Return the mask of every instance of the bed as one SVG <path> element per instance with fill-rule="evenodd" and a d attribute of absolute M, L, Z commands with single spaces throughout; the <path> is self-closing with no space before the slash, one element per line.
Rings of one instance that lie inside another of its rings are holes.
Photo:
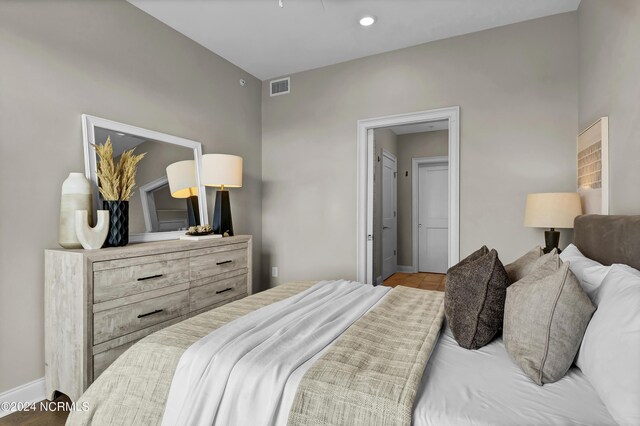
<path fill-rule="evenodd" d="M 508 356 L 501 338 L 497 338 L 486 347 L 473 351 L 461 348 L 454 339 L 449 329 L 445 326 L 438 343 L 427 365 L 416 401 L 413 424 L 417 426 L 447 426 L 470 425 L 480 426 L 543 425 L 616 425 L 591 384 L 577 367 L 573 367 L 565 377 L 557 382 L 538 386 L 533 383 Z"/>
<path fill-rule="evenodd" d="M 563 379 L 540 387 L 534 383 L 510 360 L 500 337 L 478 350 L 472 351 L 459 347 L 443 319 L 442 293 L 404 288 L 388 293 L 362 307 L 364 315 L 336 339 L 296 365 L 286 376 L 276 397 L 267 397 L 267 392 L 258 392 L 261 383 L 252 379 L 256 370 L 248 371 L 226 402 L 237 412 L 225 415 L 226 423 L 220 423 L 220 417 L 189 417 L 189 424 L 211 424 L 212 419 L 219 424 L 245 424 L 264 404 L 269 403 L 269 415 L 251 424 L 365 424 L 470 425 L 616 425 L 614 420 L 591 383 L 577 367 L 573 367 Z M 225 325 L 309 291 L 315 287 L 314 282 L 294 282 L 265 291 L 187 320 L 148 336 L 128 350 L 99 377 L 77 403 L 89 409 L 71 412 L 68 425 L 185 424 L 176 417 L 163 417 L 176 399 L 173 380 L 187 351 Z M 591 258 L 606 264 L 624 262 L 638 268 L 640 221 L 638 217 L 584 216 L 576 219 L 575 243 Z M 361 366 L 365 377 L 358 383 L 334 384 Z M 389 355 L 395 345 L 411 362 Z M 197 403 L 189 401 L 188 408 L 207 407 L 207 398 Z M 323 373 L 337 366 L 339 373 L 331 372 L 331 380 L 323 380 Z M 345 335 L 350 334 L 349 342 L 358 341 L 357 345 L 345 346 Z M 396 305 L 384 306 L 394 295 Z M 359 353 L 368 351 L 368 356 L 358 360 Z M 256 318 L 254 324 L 262 324 L 264 319 Z M 279 363 L 273 370 L 279 371 L 284 367 Z M 181 398 L 190 399 L 192 395 L 187 392 Z M 415 332 L 413 343 L 406 340 Z M 429 313 L 416 316 L 416 311 Z"/>

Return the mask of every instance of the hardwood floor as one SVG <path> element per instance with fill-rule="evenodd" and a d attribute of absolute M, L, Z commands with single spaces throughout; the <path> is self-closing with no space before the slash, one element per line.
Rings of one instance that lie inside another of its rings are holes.
<path fill-rule="evenodd" d="M 446 274 L 422 273 L 424 272 L 416 273 L 403 273 L 399 272 L 392 275 L 384 281 L 384 285 L 392 287 L 399 285 L 428 290 L 443 291 L 445 288 Z"/>
<path fill-rule="evenodd" d="M 64 410 L 47 411 L 42 411 L 40 408 L 40 403 L 36 403 L 36 411 L 23 411 L 10 414 L 0 419 L 0 426 L 37 426 L 41 425 L 52 426 L 63 426 L 65 423 L 68 416 L 69 412 Z M 48 405 L 52 410 L 55 408 L 53 404 L 55 403 L 70 404 L 70 400 L 65 396 L 63 395 Z M 50 401 L 42 401 L 44 404 Z"/>

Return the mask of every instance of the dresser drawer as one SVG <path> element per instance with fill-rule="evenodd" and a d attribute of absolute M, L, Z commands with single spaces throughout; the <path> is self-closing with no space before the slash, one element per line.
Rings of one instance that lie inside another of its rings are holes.
<path fill-rule="evenodd" d="M 186 315 L 173 318 L 169 320 L 117 338 L 115 338 L 106 342 L 93 346 L 93 381 L 112 363 L 123 353 L 130 347 L 145 337 L 158 331 L 164 328 L 182 321 L 189 316 Z"/>
<path fill-rule="evenodd" d="M 189 281 L 189 262 L 187 258 L 158 261 L 150 256 L 147 263 L 140 264 L 110 269 L 95 271 L 93 275 L 94 289 L 94 304 L 118 298 L 179 284 Z"/>
<path fill-rule="evenodd" d="M 190 257 L 190 274 L 191 280 L 199 280 L 203 278 L 211 277 L 240 269 L 247 268 L 247 263 L 248 253 L 246 248 L 237 249 L 204 254 Z"/>
<path fill-rule="evenodd" d="M 234 298 L 239 295 L 247 293 L 247 274 L 243 274 L 238 276 L 222 280 L 211 279 L 210 282 L 190 289 L 189 302 L 191 312 Z"/>
<path fill-rule="evenodd" d="M 94 313 L 93 328 L 93 344 L 95 345 L 136 331 L 188 313 L 189 309 L 189 289 L 168 294 L 113 308 L 100 311 Z"/>

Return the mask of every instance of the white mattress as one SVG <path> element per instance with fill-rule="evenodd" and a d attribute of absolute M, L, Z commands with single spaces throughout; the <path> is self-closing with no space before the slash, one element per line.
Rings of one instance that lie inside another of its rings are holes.
<path fill-rule="evenodd" d="M 603 426 L 616 424 L 601 401 L 590 383 L 577 367 L 573 367 L 564 378 L 555 383 L 547 384 L 541 387 L 533 383 L 508 356 L 501 338 L 478 350 L 468 350 L 460 347 L 454 340 L 449 328 L 445 326 L 427 366 L 416 401 L 413 422 L 415 426 L 514 425 L 524 426 L 529 425 L 594 425 Z"/>

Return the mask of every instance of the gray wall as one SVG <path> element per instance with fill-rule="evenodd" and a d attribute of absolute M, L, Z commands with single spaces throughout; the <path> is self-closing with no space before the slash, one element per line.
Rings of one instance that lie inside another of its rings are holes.
<path fill-rule="evenodd" d="M 382 181 L 382 155 L 383 150 L 397 157 L 398 146 L 397 145 L 397 137 L 395 133 L 388 129 L 376 129 L 374 132 L 374 139 L 376 155 L 376 160 L 374 170 L 374 264 L 374 280 L 382 275 Z M 376 161 L 379 157 L 380 161 Z"/>
<path fill-rule="evenodd" d="M 256 279 L 258 274 L 261 239 L 261 82 L 124 1 L 0 1 L 0 201 L 0 374 L 0 392 L 43 376 L 43 248 L 56 247 L 60 190 L 62 183 L 70 171 L 84 171 L 80 114 L 86 113 L 200 141 L 205 153 L 220 152 L 244 156 L 244 187 L 234 191 L 231 197 L 236 232 L 254 235 Z M 247 79 L 247 87 L 240 87 L 239 78 Z"/>
<path fill-rule="evenodd" d="M 398 266 L 413 266 L 412 227 L 412 159 L 420 157 L 448 156 L 448 130 L 437 131 L 398 135 L 398 219 Z"/>
<path fill-rule="evenodd" d="M 640 169 L 637 165 L 640 158 L 640 0 L 582 0 L 578 10 L 579 22 L 580 65 L 579 69 L 580 83 L 579 116 L 580 130 L 603 116 L 609 116 L 610 186 L 610 214 L 640 214 Z"/>
<path fill-rule="evenodd" d="M 483 244 L 496 248 L 504 261 L 510 261 L 543 240 L 542 230 L 523 228 L 524 207 L 527 192 L 575 191 L 575 139 L 577 132 L 577 79 L 578 69 L 577 14 L 572 12 L 430 43 L 291 75 L 292 94 L 269 98 L 267 81 L 263 83 L 263 267 L 279 266 L 280 278 L 270 280 L 272 285 L 292 280 L 341 277 L 356 279 L 356 124 L 358 119 L 458 105 L 461 109 L 461 172 L 460 215 L 461 255 L 465 256 Z"/>

